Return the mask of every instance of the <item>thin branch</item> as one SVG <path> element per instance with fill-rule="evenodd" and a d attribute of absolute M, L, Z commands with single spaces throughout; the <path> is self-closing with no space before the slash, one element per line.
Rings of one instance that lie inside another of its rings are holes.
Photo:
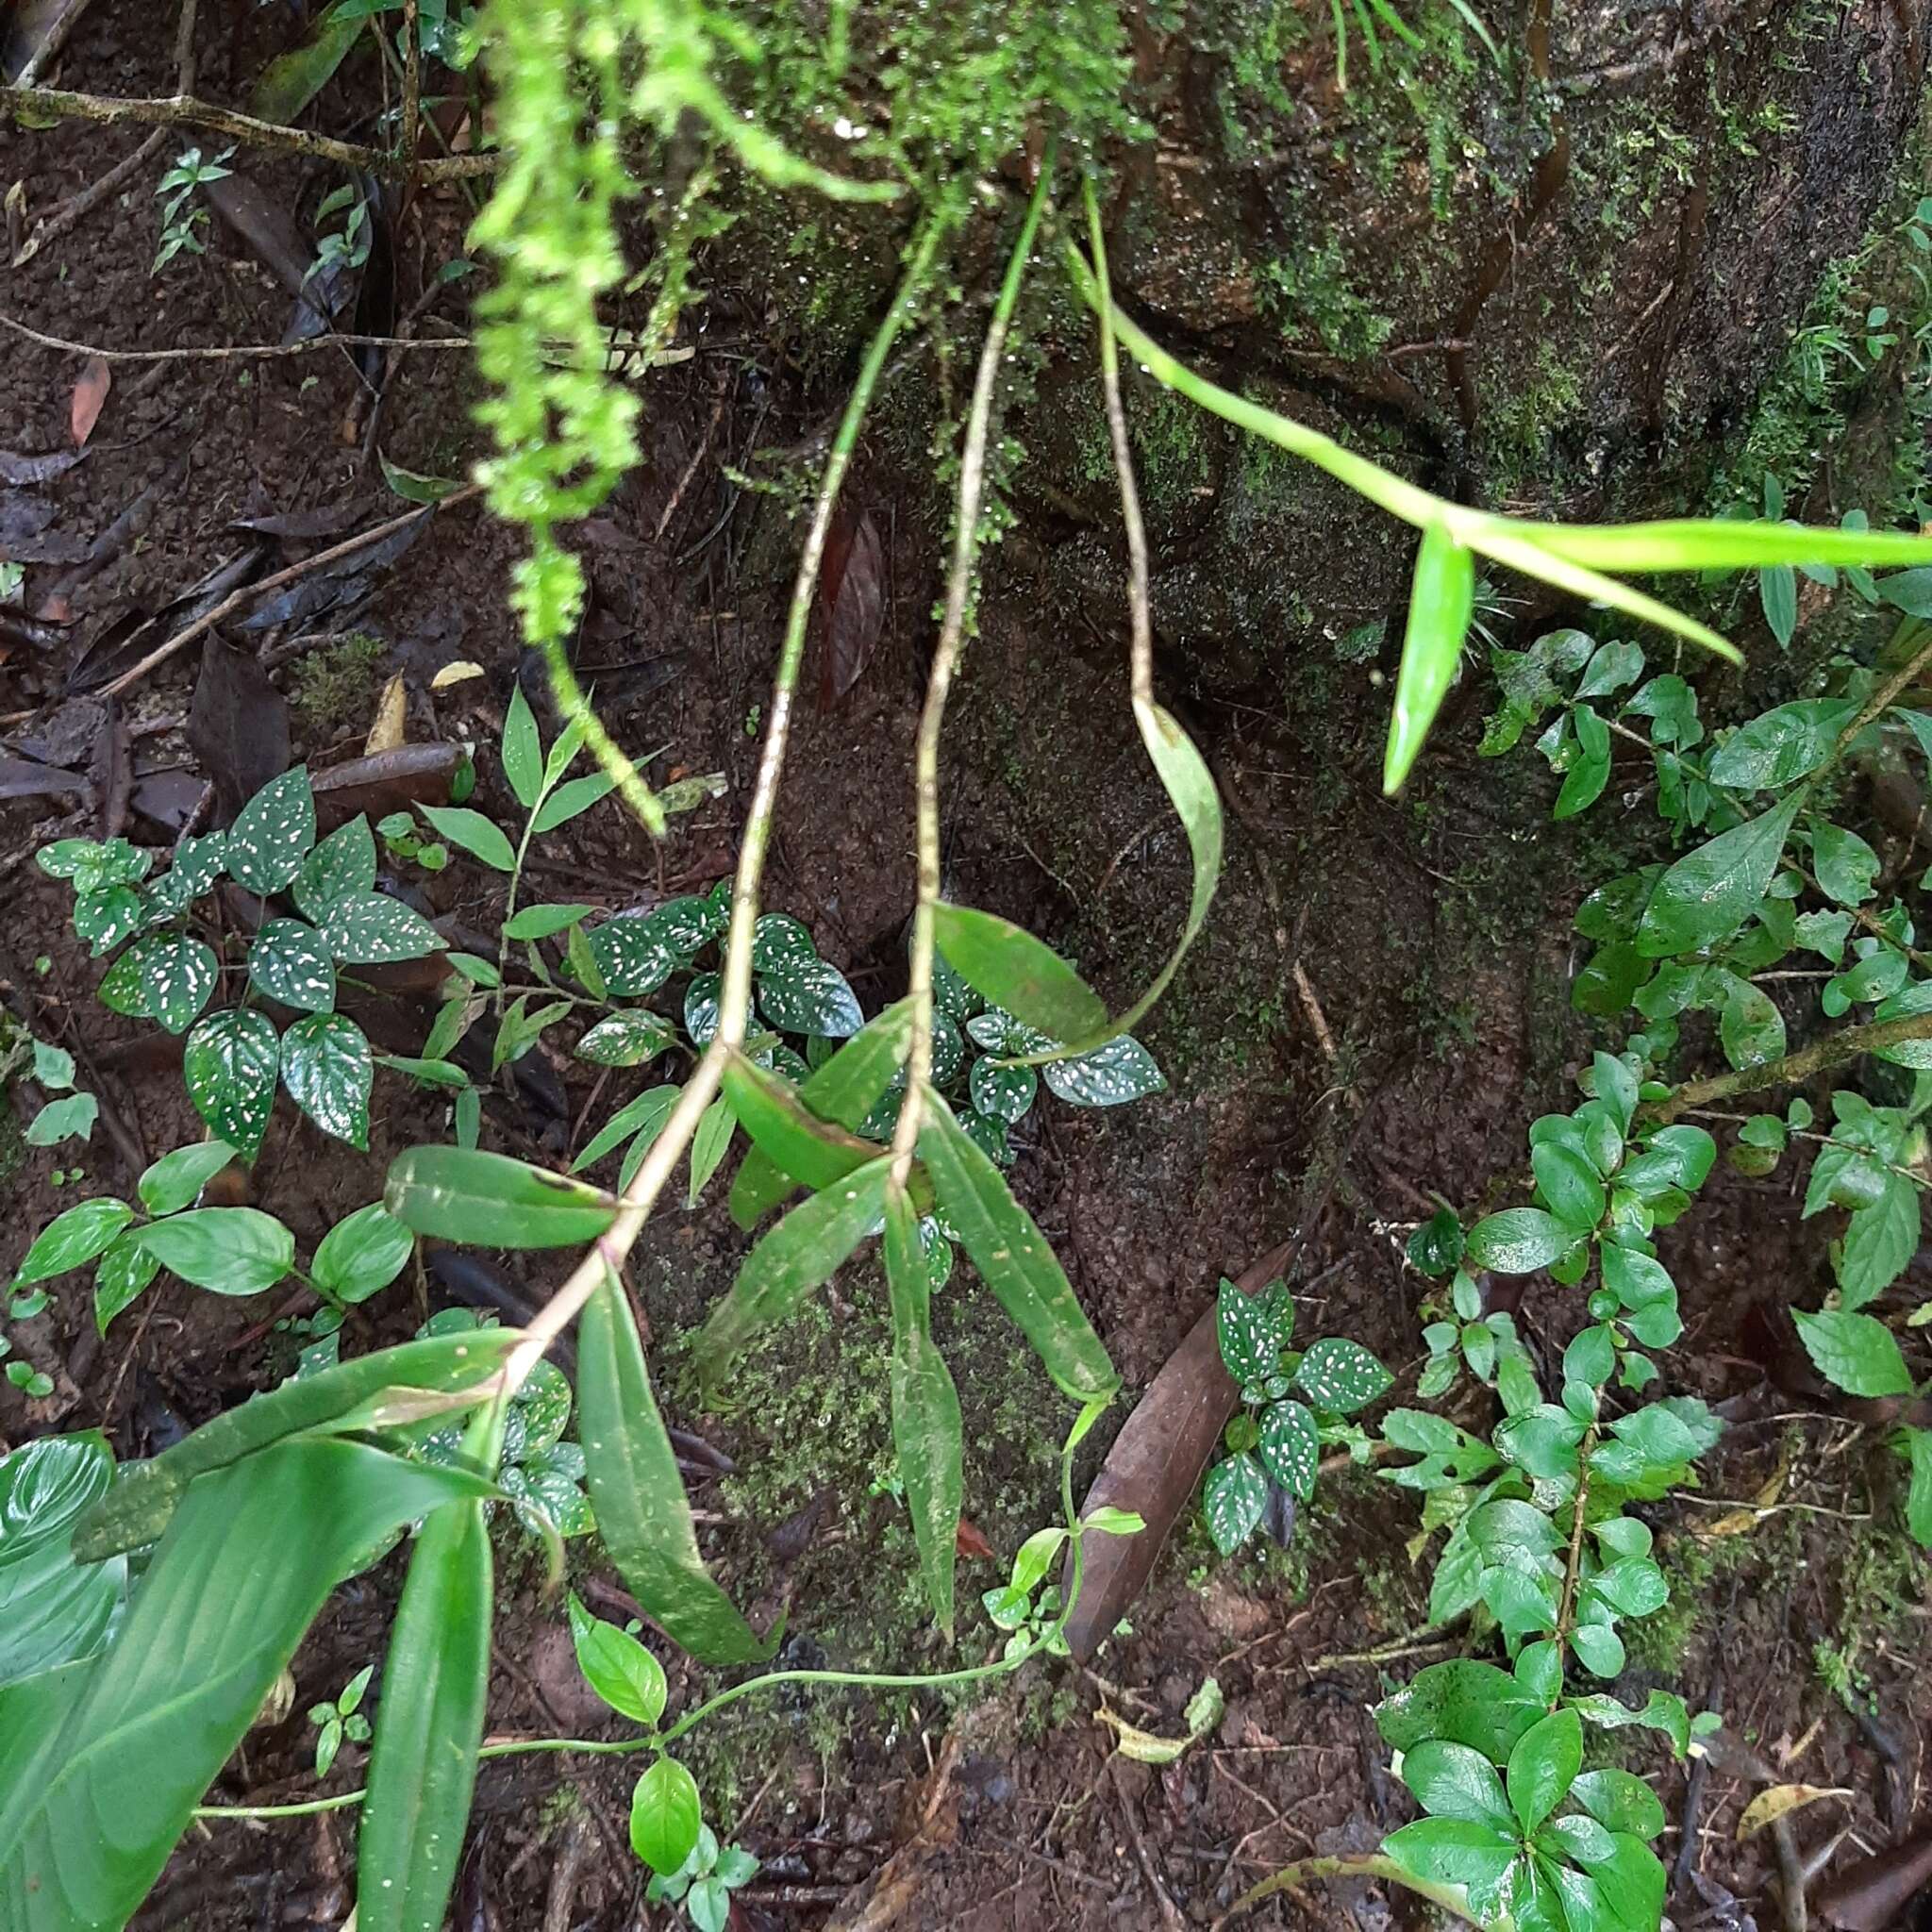
<path fill-rule="evenodd" d="M 159 97 L 113 97 L 36 87 L 0 86 L 0 109 L 107 123 L 133 122 L 168 126 L 195 126 L 253 146 L 305 155 L 388 176 L 404 175 L 408 167 L 402 155 L 260 120 L 189 95 Z M 433 160 L 421 164 L 416 177 L 429 184 L 494 173 L 505 158 L 493 150 Z"/>
<path fill-rule="evenodd" d="M 1909 1041 L 1932 1038 L 1932 1011 L 1851 1026 L 1819 1040 L 1804 1049 L 1776 1059 L 1682 1086 L 1663 1101 L 1644 1109 L 1646 1124 L 1656 1126 L 1669 1124 L 1688 1112 L 1731 1097 L 1774 1086 L 1798 1084 L 1865 1054 L 1878 1052 Z"/>
<path fill-rule="evenodd" d="M 1330 1856 L 1307 1857 L 1282 1868 L 1243 1893 L 1225 1913 L 1213 1922 L 1211 1932 L 1217 1932 L 1260 1902 L 1280 1892 L 1296 1890 L 1308 1880 L 1325 1878 L 1370 1878 L 1404 1887 L 1470 1924 L 1478 1923 L 1462 1887 L 1438 1885 L 1410 1874 L 1385 1854 L 1358 1856 Z"/>
<path fill-rule="evenodd" d="M 1832 769 L 1842 758 L 1861 732 L 1883 713 L 1919 676 L 1932 659 L 1932 629 L 1928 629 L 1924 641 L 1910 658 L 1878 687 L 1835 742 L 1830 758 L 1818 775 Z"/>
<path fill-rule="evenodd" d="M 421 38 L 418 22 L 418 0 L 404 0 L 403 24 L 405 73 L 402 109 L 402 158 L 406 181 L 412 190 L 416 177 L 420 142 L 421 108 Z"/>
<path fill-rule="evenodd" d="M 177 25 L 175 45 L 176 75 L 176 94 L 182 97 L 192 97 L 196 83 L 195 38 L 198 13 L 198 0 L 182 0 Z"/>
<path fill-rule="evenodd" d="M 518 1389 L 606 1278 L 616 1276 L 720 1086 L 725 1064 L 744 1039 L 750 1001 L 753 933 L 758 914 L 758 890 L 788 748 L 790 723 L 808 625 L 833 513 L 865 414 L 894 341 L 910 318 L 930 276 L 941 237 L 941 221 L 930 215 L 914 238 L 905 276 L 866 354 L 827 459 L 796 576 L 774 679 L 772 706 L 736 874 L 716 1033 L 624 1196 L 612 1224 L 527 1327 L 504 1369 L 508 1389 Z"/>
<path fill-rule="evenodd" d="M 71 228 L 148 165 L 170 141 L 168 129 L 157 127 L 139 147 L 85 189 L 58 205 L 42 219 L 12 258 L 10 266 L 18 270 L 49 242 Z"/>
<path fill-rule="evenodd" d="M 105 698 L 118 694 L 208 632 L 236 609 L 261 595 L 285 587 L 405 527 L 413 518 L 428 516 L 478 495 L 479 486 L 468 485 L 432 504 L 413 507 L 408 511 L 374 526 L 257 582 L 242 586 L 101 689 L 99 695 Z"/>
<path fill-rule="evenodd" d="M 983 344 L 963 441 L 956 506 L 954 545 L 941 625 L 933 657 L 915 749 L 918 877 L 908 986 L 912 1018 L 907 1085 L 891 1141 L 894 1185 L 903 1190 L 910 1172 L 932 1068 L 932 983 L 937 904 L 941 888 L 939 751 L 945 707 L 963 644 L 968 605 L 978 549 L 986 453 L 993 403 L 1008 329 L 1044 206 L 1055 155 L 1048 149 L 1007 267 Z"/>
<path fill-rule="evenodd" d="M 1554 1634 L 1559 1656 L 1570 1633 L 1582 1555 L 1589 1491 L 1589 1459 L 1598 1439 L 1598 1426 L 1593 1421 L 1584 1432 L 1578 1450 L 1577 1484 L 1564 1577 Z"/>
<path fill-rule="evenodd" d="M 0 327 L 45 348 L 111 362 L 133 363 L 270 358 L 305 355 L 336 347 L 369 345 L 393 349 L 446 351 L 470 349 L 474 344 L 469 337 L 409 338 L 345 333 L 325 334 L 291 343 L 190 346 L 151 350 L 116 349 L 45 334 L 1 313 Z M 17 261 L 37 249 L 44 237 L 36 235 Z"/>
<path fill-rule="evenodd" d="M 62 11 L 44 30 L 40 43 L 20 72 L 17 82 L 23 88 L 32 86 L 58 57 L 92 0 L 69 0 Z"/>

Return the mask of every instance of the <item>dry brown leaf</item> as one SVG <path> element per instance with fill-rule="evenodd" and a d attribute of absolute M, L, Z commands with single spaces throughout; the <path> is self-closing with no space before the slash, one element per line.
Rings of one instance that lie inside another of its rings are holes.
<path fill-rule="evenodd" d="M 1802 1757 L 1815 1740 L 1824 1724 L 1824 1716 L 1818 1716 L 1794 1743 L 1787 1738 L 1781 1740 L 1774 1754 L 1780 1770 L 1789 1770 L 1792 1764 Z"/>
<path fill-rule="evenodd" d="M 431 691 L 440 691 L 468 680 L 486 676 L 485 668 L 479 663 L 470 660 L 457 660 L 443 666 L 435 673 L 430 681 Z"/>
<path fill-rule="evenodd" d="M 995 1557 L 992 1546 L 982 1531 L 969 1519 L 961 1517 L 956 1528 L 956 1549 L 958 1557 L 969 1559 L 989 1560 Z"/>
<path fill-rule="evenodd" d="M 73 391 L 71 405 L 71 436 L 76 448 L 86 443 L 99 417 L 112 384 L 111 369 L 105 359 L 95 356 L 86 362 Z"/>
<path fill-rule="evenodd" d="M 1738 1824 L 1735 1837 L 1740 1842 L 1780 1817 L 1821 1799 L 1852 1797 L 1853 1792 L 1847 1788 L 1822 1788 L 1805 1784 L 1794 1783 L 1774 1786 L 1759 1793 L 1745 1809 Z"/>
<path fill-rule="evenodd" d="M 379 699 L 375 719 L 366 741 L 363 755 L 369 757 L 399 748 L 406 743 L 406 715 L 407 696 L 404 676 L 399 672 L 388 681 Z"/>

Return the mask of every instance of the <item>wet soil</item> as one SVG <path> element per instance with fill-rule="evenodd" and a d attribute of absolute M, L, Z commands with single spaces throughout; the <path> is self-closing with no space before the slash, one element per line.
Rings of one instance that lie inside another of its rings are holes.
<path fill-rule="evenodd" d="M 1552 828 L 1541 767 L 1474 758 L 1482 693 L 1471 678 L 1407 799 L 1385 802 L 1376 782 L 1386 691 L 1374 660 L 1332 649 L 1341 627 L 1393 607 L 1407 557 L 1319 492 L 1294 499 L 1268 607 L 1253 601 L 1249 477 L 1214 458 L 1158 553 L 1162 694 L 1208 749 L 1231 812 L 1229 867 L 1209 931 L 1143 1032 L 1170 1090 L 1117 1113 L 1041 1108 L 1019 1137 L 1015 1177 L 1131 1387 L 1145 1385 L 1193 1322 L 1220 1275 L 1290 1239 L 1305 1331 L 1351 1333 L 1413 1375 L 1420 1288 L 1400 1243 L 1437 1195 L 1468 1204 L 1520 1162 L 1525 1123 L 1567 1096 L 1592 1041 L 1568 1003 L 1575 901 L 1650 837 L 1642 810 Z M 974 1705 L 828 1697 L 744 1707 L 692 1754 L 715 1818 L 765 1861 L 734 1924 L 811 1927 L 878 1884 L 908 1927 L 1201 1926 L 1287 1857 L 1369 1848 L 1407 1812 L 1364 1707 L 1431 1651 L 1351 1661 L 1415 1640 L 1427 1592 L 1409 1505 L 1365 1473 L 1342 1473 L 1282 1549 L 1224 1562 L 1188 1526 L 1093 1671 L 1043 1667 Z M 1722 1509 L 1688 1505 L 1656 1525 L 1687 1614 L 1616 1687 L 1707 1696 L 1790 1778 L 1853 1791 L 1841 1816 L 1874 1844 L 1919 1800 L 1928 1690 L 1923 1572 L 1900 1555 L 1883 1441 L 1814 1396 L 1779 1391 L 1774 1310 L 1817 1288 L 1824 1249 L 1778 1181 L 1729 1179 L 1666 1245 L 1690 1326 L 1670 1365 L 1676 1387 L 1740 1407 L 1701 1500 L 1776 1494 L 1749 1533 L 1706 1538 Z M 761 289 L 718 285 L 697 355 L 651 382 L 644 462 L 579 536 L 595 591 L 579 656 L 620 742 L 661 747 L 651 778 L 722 772 L 725 787 L 654 849 L 608 804 L 539 856 L 541 892 L 615 908 L 708 885 L 733 863 L 796 529 L 724 471 L 819 437 L 841 399 L 771 340 Z M 999 555 L 955 709 L 945 768 L 947 893 L 1026 923 L 1119 1002 L 1159 963 L 1185 904 L 1189 859 L 1127 715 L 1114 541 L 1072 474 L 1020 478 L 1025 525 Z M 347 352 L 300 358 L 119 364 L 85 462 L 36 491 L 74 557 L 114 529 L 42 642 L 8 644 L 0 706 L 43 730 L 79 652 L 124 609 L 154 610 L 229 554 L 236 519 L 370 502 L 358 526 L 397 509 L 363 443 L 410 471 L 457 476 L 476 449 L 465 356 L 398 357 L 375 433 Z M 737 1474 L 696 1484 L 708 1557 L 757 1621 L 787 1611 L 787 1660 L 905 1669 L 948 1657 L 918 1618 L 908 1535 L 889 1494 L 878 1284 L 862 1269 L 753 1353 L 728 1410 L 701 1413 L 682 1351 L 745 1250 L 716 1184 L 696 1208 L 666 1203 L 631 1271 L 669 1409 L 735 1459 Z M 873 1011 L 899 992 L 912 886 L 909 762 L 943 529 L 928 490 L 884 439 L 862 451 L 850 499 L 881 530 L 890 590 L 881 644 L 849 694 L 800 710 L 766 899 L 804 920 Z M 18 1351 L 58 1371 L 44 1402 L 0 1390 L 0 1441 L 100 1426 L 124 1457 L 147 1453 L 288 1372 L 305 1294 L 228 1301 L 168 1282 L 101 1337 L 71 1286 L 12 1331 Z M 520 661 L 505 595 L 517 541 L 471 504 L 441 512 L 360 606 L 308 626 L 379 640 L 375 666 L 296 711 L 294 752 L 319 772 L 360 751 L 383 677 L 406 675 L 409 738 L 493 741 Z M 98 821 L 37 800 L 0 806 L 8 916 L 0 970 L 18 1009 L 82 1056 L 121 1133 L 98 1133 L 87 1157 L 14 1147 L 0 1265 L 81 1190 L 127 1188 L 133 1163 L 199 1136 L 175 1070 L 130 1049 L 139 1030 L 104 1011 L 35 848 Z M 8 280 L 1 308 L 43 334 L 129 348 L 277 341 L 291 297 L 232 234 L 212 227 L 206 258 L 150 277 L 159 158 Z M 623 1838 L 626 1775 L 599 1760 L 525 1757 L 485 1766 L 454 1920 L 460 1932 L 656 1924 Z M 963 1275 L 935 1314 L 968 1410 L 968 1515 L 1002 1553 L 1052 1512 L 1059 1401 Z M 155 1930 L 339 1924 L 350 1898 L 354 1834 L 344 1814 L 192 1834 L 136 1923 Z M 267 1804 L 314 1792 L 309 1704 L 381 1656 L 402 1565 L 395 1557 L 341 1590 L 297 1656 L 292 1713 L 252 1733 L 214 1796 Z M 377 1195 L 391 1157 L 448 1128 L 436 1102 L 385 1079 L 364 1158 L 279 1109 L 250 1186 L 309 1250 L 332 1220 Z M 535 1546 L 505 1524 L 490 1724 L 494 1734 L 616 1733 L 581 1689 Z M 484 1144 L 554 1160 L 631 1090 L 560 1058 L 547 1070 L 560 1108 L 507 1087 L 490 1095 Z M 101 0 L 63 57 L 65 84 L 128 95 L 172 90 L 172 23 Z M 0 130 L 0 170 L 37 217 L 141 146 L 142 129 Z M 19 453 L 64 449 L 80 356 L 10 341 L 0 361 L 0 444 Z M 121 703 L 137 774 L 205 777 L 184 738 L 193 652 L 138 681 Z M 1166 1731 L 1207 1675 L 1227 1697 L 1219 1729 L 1165 1771 L 1113 1759 L 1098 1706 Z M 1711 337 L 1698 375 L 1771 356 L 1788 306 L 1745 292 L 1722 315 L 1663 309 L 1682 338 Z M 429 194 L 396 228 L 397 294 L 406 311 L 461 247 L 463 202 Z M 1701 1869 L 1774 1919 L 1761 1840 L 1732 1844 L 1741 1788 L 1711 1780 Z M 276 10 L 204 23 L 201 89 L 232 99 L 289 29 Z M 1269 1904 L 1254 1924 L 1382 1926 L 1407 1907 L 1364 1888 Z M 442 1292 L 409 1276 L 351 1319 L 356 1350 L 406 1337 Z M 305 223 L 334 178 L 298 160 L 239 158 L 264 196 Z M 491 931 L 495 891 L 464 866 L 416 884 L 434 912 Z M 1521 1312 L 1532 1346 L 1554 1357 L 1576 1322 L 1570 1298 L 1545 1284 Z M 301 688 L 300 627 L 232 638 Z M 621 1602 L 593 1545 L 573 1547 L 572 1576 L 608 1613 Z M 1869 50 L 1894 135 L 1897 8 Z M 1308 408 L 1374 424 L 1380 406 L 1324 377 Z M 435 289 L 413 326 L 460 332 L 465 288 Z M 1042 421 L 1086 368 L 1071 340 L 1043 380 Z M 1851 1651 L 1855 1712 L 1821 1680 L 1817 1646 Z M 318 125 L 355 129 L 355 68 L 317 106 Z M 513 1257 L 518 1289 L 540 1299 L 567 1263 Z M 26 608 L 54 595 L 71 561 L 28 566 Z M 501 771 L 483 751 L 477 805 L 508 815 Z M 1805 203 L 1832 236 L 1863 220 L 1820 192 Z M 428 1013 L 403 1003 L 384 1019 L 403 1051 Z M 998 1643 L 969 1613 L 954 1662 Z M 673 1666 L 674 1701 L 701 1695 L 707 1674 Z M 435 671 L 461 659 L 487 675 L 432 691 Z M 322 1790 L 348 1789 L 362 1768 L 353 1746 Z M 1295 629 L 1254 622 L 1303 596 Z M 1430 391 L 1435 421 L 1454 422 L 1454 386 Z M 966 1601 L 1001 1573 L 968 1559 Z"/>

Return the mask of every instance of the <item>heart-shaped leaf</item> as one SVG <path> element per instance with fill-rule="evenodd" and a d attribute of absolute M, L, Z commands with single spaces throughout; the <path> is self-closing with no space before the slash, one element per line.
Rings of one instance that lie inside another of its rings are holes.
<path fill-rule="evenodd" d="M 1124 1033 L 1090 1053 L 1065 1059 L 1047 1059 L 1041 1068 L 1048 1087 L 1059 1099 L 1076 1107 L 1096 1108 L 1121 1105 L 1164 1090 L 1166 1083 L 1152 1057 L 1139 1041 Z"/>
<path fill-rule="evenodd" d="M 359 1027 L 342 1014 L 317 1014 L 292 1024 L 282 1038 L 280 1063 L 282 1081 L 300 1108 L 325 1133 L 366 1151 L 369 1123 L 369 1098 L 373 1082 L 373 1060 L 369 1042 Z"/>
<path fill-rule="evenodd" d="M 858 1003 L 843 974 L 818 957 L 779 958 L 758 978 L 758 1003 L 761 1013 L 772 1025 L 788 1032 L 840 1039 L 857 1034 L 864 1024 Z"/>
<path fill-rule="evenodd" d="M 184 1080 L 192 1104 L 212 1132 L 250 1160 L 258 1149 L 272 1111 L 280 1050 L 273 1024 L 259 1012 L 236 1008 L 208 1016 L 189 1035 L 183 1056 Z"/>
<path fill-rule="evenodd" d="M 266 921 L 251 945 L 248 958 L 249 978 L 266 996 L 300 1011 L 324 1014 L 333 1009 L 336 994 L 335 966 L 316 929 L 291 918 Z"/>
<path fill-rule="evenodd" d="M 291 889 L 296 904 L 309 919 L 319 922 L 341 900 L 372 893 L 377 874 L 377 858 L 374 835 L 366 816 L 359 814 L 325 838 L 306 855 Z"/>
<path fill-rule="evenodd" d="M 332 956 L 342 963 L 390 963 L 427 956 L 441 950 L 445 942 L 427 920 L 394 898 L 375 893 L 347 897 L 331 908 L 321 928 L 323 939 Z"/>
<path fill-rule="evenodd" d="M 314 803 L 307 767 L 296 766 L 260 789 L 237 817 L 227 835 L 225 862 L 230 874 L 248 890 L 265 896 L 291 883 L 317 839 Z"/>

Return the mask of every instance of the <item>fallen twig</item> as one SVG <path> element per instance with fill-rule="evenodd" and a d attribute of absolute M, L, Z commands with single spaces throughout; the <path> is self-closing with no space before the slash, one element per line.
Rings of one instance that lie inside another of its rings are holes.
<path fill-rule="evenodd" d="M 32 86 L 61 51 L 91 0 L 71 0 L 60 14 L 48 27 L 39 45 L 23 66 L 17 78 L 17 85 L 24 88 Z"/>
<path fill-rule="evenodd" d="M 425 338 L 329 333 L 289 343 L 191 346 L 150 350 L 116 349 L 45 334 L 1 313 L 0 326 L 46 348 L 116 362 L 138 363 L 276 358 L 304 355 L 337 346 L 380 346 L 392 349 L 466 350 L 474 345 L 469 337 Z M 16 259 L 16 264 L 32 253 L 43 238 L 38 230 Z"/>
<path fill-rule="evenodd" d="M 128 121 L 164 126 L 197 126 L 254 146 L 305 155 L 388 176 L 405 175 L 408 167 L 403 155 L 260 120 L 188 95 L 158 97 L 118 97 L 18 85 L 0 87 L 0 108 L 108 124 Z M 416 177 L 429 184 L 493 173 L 504 158 L 492 150 L 418 163 Z"/>
<path fill-rule="evenodd" d="M 284 587 L 404 527 L 411 519 L 431 514 L 477 496 L 481 487 L 472 484 L 458 490 L 436 503 L 414 507 L 401 515 L 375 525 L 261 580 L 241 587 L 101 689 L 100 696 L 114 696 L 206 633 L 240 607 L 263 593 Z"/>
<path fill-rule="evenodd" d="M 86 188 L 58 206 L 43 218 L 11 258 L 11 266 L 17 269 L 34 257 L 44 245 L 69 230 L 158 156 L 170 140 L 166 128 L 157 128 L 138 148 Z"/>
<path fill-rule="evenodd" d="M 1172 1932 L 1185 1932 L 1186 1923 L 1162 1882 L 1146 1843 L 1132 1800 L 1122 1774 L 1118 1756 L 1109 1756 L 1108 1767 L 1139 1865 L 1155 1899 L 1163 1924 Z"/>

